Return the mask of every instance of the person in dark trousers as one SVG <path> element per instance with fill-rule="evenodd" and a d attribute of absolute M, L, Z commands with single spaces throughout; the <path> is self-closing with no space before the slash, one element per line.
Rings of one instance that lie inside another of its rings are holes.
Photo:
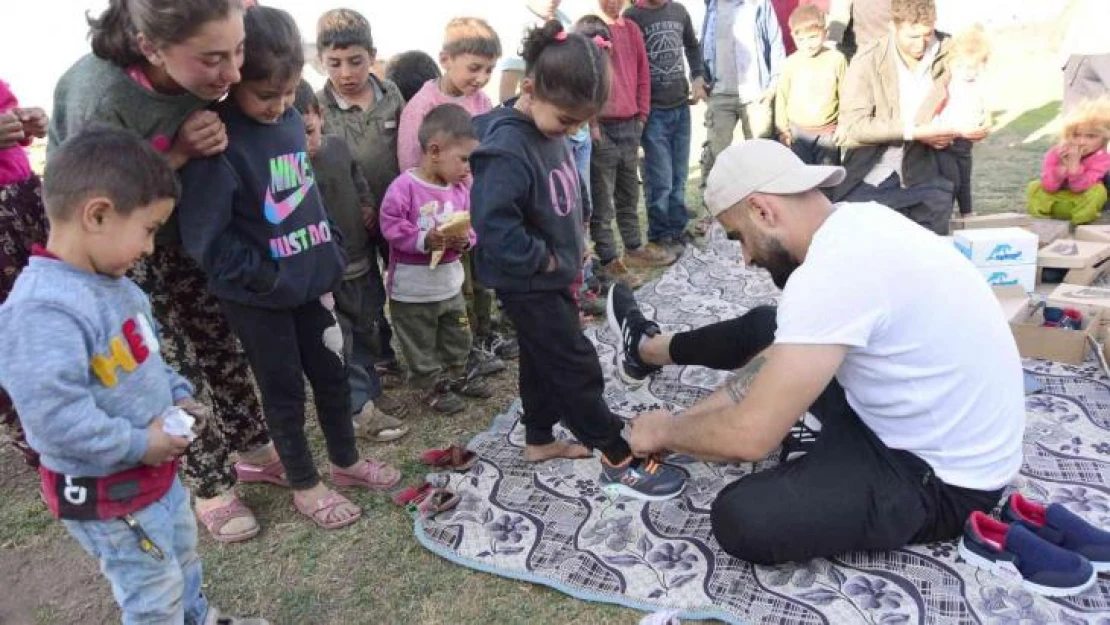
<path fill-rule="evenodd" d="M 883 550 L 958 537 L 970 512 L 992 510 L 1021 467 L 1025 417 L 1022 366 L 1014 338 L 989 286 L 961 254 L 929 231 L 874 203 L 831 203 L 819 188 L 838 183 L 845 175 L 840 167 L 806 165 L 784 145 L 753 139 L 725 150 L 709 176 L 706 201 L 729 238 L 740 242 L 745 263 L 765 269 L 782 292 L 778 307 L 757 307 L 741 317 L 688 332 L 666 336 L 638 310 L 630 294 L 614 287 L 610 322 L 621 330 L 620 372 L 638 380 L 665 364 L 695 364 L 721 369 L 750 368 L 710 396 L 676 416 L 660 410 L 633 418 L 630 440 L 634 453 L 645 455 L 667 450 L 707 460 L 755 462 L 773 452 L 807 412 L 818 420 L 816 440 L 776 467 L 741 478 L 721 491 L 711 509 L 712 530 L 724 551 L 759 565 L 803 561 L 859 550 Z"/>
<path fill-rule="evenodd" d="M 585 190 L 564 137 L 574 134 L 601 110 L 609 96 L 609 62 L 606 53 L 591 39 L 567 32 L 555 20 L 529 32 L 522 48 L 526 66 L 520 97 L 475 119 L 481 142 L 471 158 L 474 176 L 471 201 L 473 225 L 477 233 L 477 264 L 480 280 L 494 289 L 517 329 L 520 347 L 519 388 L 524 410 L 525 459 L 535 462 L 556 458 L 589 457 L 589 447 L 601 450 L 601 484 L 612 493 L 647 500 L 664 500 L 675 496 L 685 487 L 685 472 L 650 459 L 635 459 L 622 434 L 623 424 L 603 400 L 604 381 L 596 350 L 580 330 L 578 312 L 570 288 L 581 272 L 585 251 L 582 194 Z M 553 428 L 561 420 L 581 442 L 581 446 L 555 438 Z"/>
<path fill-rule="evenodd" d="M 304 62 L 300 35 L 289 13 L 268 7 L 252 7 L 245 14 L 246 44 L 241 82 L 217 109 L 229 135 L 229 148 L 220 156 L 192 160 L 181 172 L 183 191 L 178 215 L 185 249 L 207 273 L 209 290 L 218 298 L 230 325 L 242 342 L 262 396 L 266 419 L 284 470 L 276 479 L 290 484 L 296 509 L 324 529 L 341 528 L 359 520 L 361 509 L 321 483 L 304 430 L 305 404 L 304 377 L 311 383 L 318 419 L 331 463 L 331 479 L 336 485 L 388 490 L 400 480 L 400 472 L 385 463 L 360 458 L 356 445 L 342 334 L 336 315 L 333 291 L 341 285 L 346 259 L 337 233 L 324 208 L 308 155 L 304 123 L 292 104 Z"/>

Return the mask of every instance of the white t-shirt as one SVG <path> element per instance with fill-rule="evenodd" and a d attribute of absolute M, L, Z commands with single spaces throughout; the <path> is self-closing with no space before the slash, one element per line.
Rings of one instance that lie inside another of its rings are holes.
<path fill-rule="evenodd" d="M 852 408 L 889 448 L 910 451 L 926 461 L 940 479 L 954 486 L 983 490 L 1001 489 L 1015 477 L 1022 463 L 1022 441 L 1025 422 L 1023 379 L 1020 356 L 1002 310 L 984 278 L 951 244 L 889 208 L 873 203 L 841 203 L 816 233 L 804 263 L 790 277 L 783 292 L 777 315 L 776 344 L 844 344 L 849 350 L 836 375 Z"/>

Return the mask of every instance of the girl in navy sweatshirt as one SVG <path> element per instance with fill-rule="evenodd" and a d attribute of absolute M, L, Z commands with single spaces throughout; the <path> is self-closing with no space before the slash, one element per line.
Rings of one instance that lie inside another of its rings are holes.
<path fill-rule="evenodd" d="M 526 436 L 525 459 L 536 462 L 560 457 L 575 458 L 589 457 L 593 448 L 601 450 L 601 482 L 610 492 L 646 500 L 668 499 L 681 492 L 686 478 L 681 470 L 649 460 L 635 459 L 621 432 L 623 424 L 603 400 L 604 381 L 596 350 L 580 330 L 578 314 L 570 289 L 582 267 L 584 251 L 583 187 L 565 137 L 572 136 L 602 109 L 609 96 L 609 62 L 606 53 L 585 36 L 567 33 L 557 21 L 531 31 L 522 45 L 526 68 L 519 98 L 475 119 L 482 145 L 470 156 L 474 178 L 471 199 L 472 222 L 477 233 L 477 269 L 482 283 L 495 289 L 517 330 L 520 347 L 519 382 Z M 553 428 L 561 420 L 583 445 L 555 439 Z"/>
<path fill-rule="evenodd" d="M 355 443 L 341 329 L 335 316 L 332 292 L 342 280 L 346 258 L 324 208 L 307 152 L 304 123 L 292 104 L 304 62 L 300 35 L 289 13 L 268 7 L 252 7 L 245 15 L 246 45 L 241 81 L 217 110 L 227 129 L 229 147 L 219 156 L 192 161 L 182 170 L 183 198 L 178 210 L 184 247 L 208 274 L 210 290 L 218 297 L 228 320 L 242 342 L 261 391 L 266 418 L 285 473 L 275 480 L 293 487 L 295 507 L 327 530 L 348 525 L 360 517 L 358 506 L 321 484 L 304 432 L 304 395 L 302 375 L 308 376 L 331 463 L 332 480 L 336 485 L 388 489 L 400 481 L 399 471 L 383 463 L 359 458 Z"/>

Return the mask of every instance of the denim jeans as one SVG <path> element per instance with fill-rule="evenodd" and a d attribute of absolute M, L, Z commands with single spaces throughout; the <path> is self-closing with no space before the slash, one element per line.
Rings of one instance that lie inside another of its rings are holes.
<path fill-rule="evenodd" d="M 140 550 L 137 536 L 122 519 L 90 521 L 62 520 L 67 529 L 86 551 L 98 559 L 102 572 L 111 584 L 114 596 L 122 612 L 122 622 L 126 625 L 140 624 L 185 623 L 189 625 L 203 625 L 208 611 L 208 602 L 201 590 L 202 566 L 197 550 L 197 534 L 195 517 L 189 503 L 189 494 L 178 478 L 164 497 L 133 515 L 149 538 L 165 554 L 162 560 Z"/>
<path fill-rule="evenodd" d="M 840 157 L 839 150 L 832 133 L 817 135 L 795 126 L 791 128 L 792 142 L 790 148 L 805 163 L 811 165 L 840 165 Z"/>
<path fill-rule="evenodd" d="M 382 393 L 381 381 L 374 368 L 375 354 L 381 351 L 377 344 L 380 339 L 379 330 L 376 323 L 377 305 L 373 298 L 373 289 L 369 274 L 357 278 L 345 280 L 333 293 L 335 299 L 336 313 L 343 336 L 344 346 L 344 356 L 347 362 L 347 373 L 351 399 L 351 414 L 358 414 L 367 402 L 376 400 Z"/>
<path fill-rule="evenodd" d="M 577 172 L 582 185 L 583 215 L 587 222 L 593 211 L 593 205 L 591 195 L 590 166 L 592 150 L 592 140 L 588 131 L 583 138 L 575 137 L 568 137 L 567 142 L 573 155 Z"/>
<path fill-rule="evenodd" d="M 644 181 L 649 227 L 648 232 L 648 241 L 676 240 L 684 232 L 688 219 L 685 202 L 686 183 L 688 175 L 691 132 L 690 112 L 688 104 L 672 109 L 652 108 L 643 134 L 642 143 L 645 155 L 644 172 Z"/>

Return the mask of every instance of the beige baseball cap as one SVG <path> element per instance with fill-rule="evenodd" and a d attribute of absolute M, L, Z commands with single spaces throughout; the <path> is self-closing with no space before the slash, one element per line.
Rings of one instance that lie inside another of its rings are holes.
<path fill-rule="evenodd" d="M 805 192 L 820 187 L 835 186 L 845 179 L 845 171 L 842 167 L 807 165 L 802 161 L 787 147 L 775 141 L 764 139 L 751 139 L 729 147 L 721 152 L 708 176 L 705 197 L 705 203 L 711 215 L 715 217 L 752 194 L 756 192 L 779 195 L 786 195 Z"/>

